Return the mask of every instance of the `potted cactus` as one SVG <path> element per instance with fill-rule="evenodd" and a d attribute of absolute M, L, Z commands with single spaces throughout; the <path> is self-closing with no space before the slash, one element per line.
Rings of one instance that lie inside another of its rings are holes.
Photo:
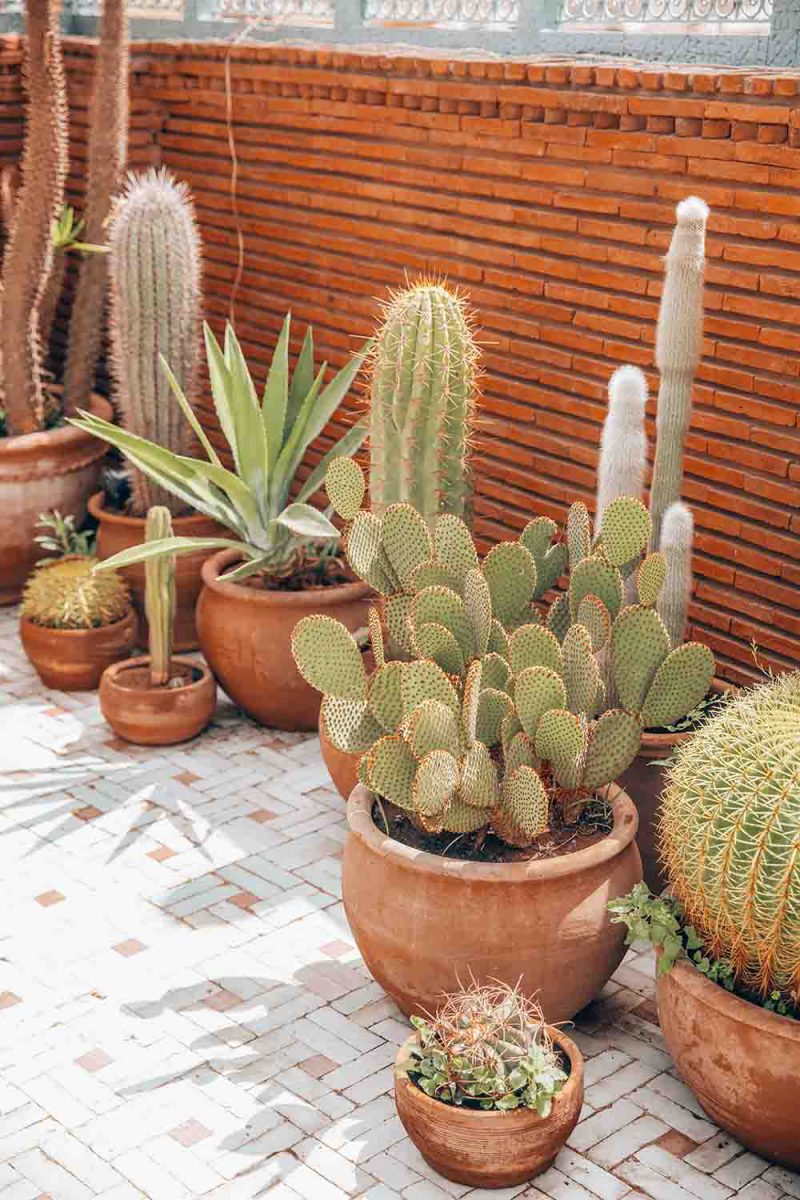
<path fill-rule="evenodd" d="M 212 719 L 216 704 L 216 684 L 206 664 L 189 658 L 172 656 L 175 604 L 175 564 L 173 555 L 161 555 L 147 560 L 145 598 L 148 629 L 149 654 L 109 667 L 104 673 L 100 683 L 99 700 L 102 713 L 115 732 L 125 740 L 143 745 L 169 745 L 188 740 L 201 732 Z M 150 544 L 172 538 L 171 513 L 164 506 L 155 506 L 149 510 L 146 520 L 146 541 Z M 97 571 L 101 580 L 108 571 Z"/>
<path fill-rule="evenodd" d="M 443 998 L 432 1018 L 413 1018 L 416 1031 L 399 1050 L 395 1068 L 395 1098 L 398 1114 L 408 1134 L 429 1165 L 446 1178 L 472 1188 L 508 1188 L 525 1182 L 548 1169 L 578 1122 L 583 1100 L 583 1060 L 577 1045 L 560 1030 L 547 1026 L 538 1005 L 517 989 L 504 984 L 474 985 Z"/>
<path fill-rule="evenodd" d="M 40 563 L 25 585 L 20 612 L 20 635 L 24 650 L 45 685 L 62 691 L 89 690 L 96 688 L 106 667 L 129 654 L 135 643 L 136 624 L 127 585 L 115 571 L 100 575 L 92 572 L 97 560 L 82 554 L 69 554 L 57 559 Z"/>
<path fill-rule="evenodd" d="M 491 978 L 521 983 L 527 994 L 537 994 L 548 1021 L 567 1019 L 597 994 L 622 958 L 622 939 L 606 917 L 603 896 L 615 891 L 617 880 L 639 878 L 635 809 L 614 781 L 634 759 L 646 723 L 676 719 L 704 695 L 713 674 L 713 655 L 693 642 L 674 651 L 654 606 L 664 571 L 661 558 L 645 554 L 651 520 L 641 500 L 619 496 L 607 509 L 598 537 L 592 540 L 587 509 L 576 504 L 569 513 L 567 542 L 554 542 L 555 524 L 541 517 L 529 523 L 518 541 L 499 543 L 479 562 L 469 531 L 457 517 L 444 513 L 429 526 L 409 504 L 390 505 L 381 517 L 358 508 L 365 487 L 356 463 L 332 463 L 327 476 L 328 496 L 346 524 L 345 545 L 352 569 L 382 595 L 383 617 L 370 616 L 375 671 L 368 677 L 356 641 L 337 622 L 318 615 L 298 624 L 291 643 L 304 678 L 324 693 L 321 721 L 335 747 L 361 755 L 360 780 L 347 805 L 350 828 L 343 864 L 343 900 L 356 941 L 373 975 L 407 1013 L 432 1011 L 438 996 L 473 971 L 479 983 Z M 536 598 L 561 575 L 567 557 L 571 561 L 569 588 L 541 619 Z M 634 567 L 639 603 L 625 606 L 622 570 Z"/>
<path fill-rule="evenodd" d="M 800 868 L 797 851 L 800 822 L 800 672 L 792 672 L 736 696 L 677 749 L 663 798 L 659 834 L 671 895 L 657 899 L 641 888 L 610 906 L 616 919 L 628 925 L 628 940 L 649 939 L 658 946 L 657 991 L 659 1018 L 666 1043 L 680 1074 L 712 1118 L 752 1151 L 795 1169 L 800 1168 Z"/>

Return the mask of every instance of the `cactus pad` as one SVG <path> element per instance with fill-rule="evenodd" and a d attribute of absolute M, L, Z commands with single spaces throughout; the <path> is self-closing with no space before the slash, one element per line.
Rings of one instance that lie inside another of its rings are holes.
<path fill-rule="evenodd" d="M 572 620 L 569 598 L 568 594 L 561 594 L 554 600 L 549 609 L 546 624 L 547 629 L 555 636 L 558 642 L 562 643 Z"/>
<path fill-rule="evenodd" d="M 499 788 L 497 772 L 488 749 L 482 742 L 476 741 L 461 762 L 461 775 L 458 795 L 461 801 L 473 808 L 490 809 L 497 803 Z"/>
<path fill-rule="evenodd" d="M 466 804 L 457 793 L 451 803 L 446 815 L 445 825 L 448 832 L 459 834 L 475 832 L 487 824 L 487 811 Z"/>
<path fill-rule="evenodd" d="M 617 780 L 633 761 L 639 749 L 641 737 L 641 729 L 635 717 L 621 710 L 608 711 L 594 723 L 590 732 L 582 783 L 587 789 L 594 790 Z"/>
<path fill-rule="evenodd" d="M 415 569 L 430 560 L 433 548 L 431 537 L 425 522 L 418 512 L 409 504 L 393 504 L 386 509 L 382 519 L 382 546 L 394 572 L 403 590 L 409 590 L 412 574 Z"/>
<path fill-rule="evenodd" d="M 432 623 L 444 626 L 453 636 L 460 647 L 464 658 L 467 662 L 473 657 L 474 645 L 470 624 L 461 597 L 449 589 L 442 587 L 429 587 L 413 596 L 410 610 L 409 623 L 413 633 L 423 625 Z"/>
<path fill-rule="evenodd" d="M 368 612 L 368 627 L 371 647 L 376 668 L 382 667 L 385 662 L 385 654 L 382 625 L 380 615 L 377 609 L 372 605 Z"/>
<path fill-rule="evenodd" d="M 473 746 L 477 736 L 477 720 L 482 678 L 482 660 L 476 658 L 468 669 L 464 685 L 462 708 L 462 727 L 467 747 Z"/>
<path fill-rule="evenodd" d="M 635 605 L 625 608 L 614 621 L 611 637 L 611 657 L 613 677 L 621 707 L 633 712 L 640 712 L 659 666 L 669 653 L 670 646 L 668 634 L 657 612 L 652 608 Z"/>
<path fill-rule="evenodd" d="M 401 680 L 401 692 L 404 716 L 408 716 L 419 704 L 428 699 L 436 699 L 452 708 L 455 713 L 460 713 L 460 704 L 458 695 L 448 677 L 435 663 L 429 660 L 419 659 L 403 665 Z"/>
<path fill-rule="evenodd" d="M 513 626 L 525 618 L 529 610 L 536 583 L 536 566 L 533 558 L 520 542 L 501 542 L 492 549 L 483 561 L 482 569 L 490 590 L 494 615 L 504 627 Z"/>
<path fill-rule="evenodd" d="M 666 560 L 663 554 L 655 552 L 646 557 L 641 563 L 637 577 L 637 589 L 639 604 L 652 607 L 657 601 L 666 577 Z"/>
<path fill-rule="evenodd" d="M 414 626 L 412 640 L 415 653 L 422 658 L 430 658 L 449 675 L 462 675 L 465 669 L 465 661 L 463 653 L 455 636 L 442 624 L 431 622 Z"/>
<path fill-rule="evenodd" d="M 361 653 L 353 637 L 340 621 L 318 614 L 301 619 L 293 629 L 291 642 L 293 655 L 298 668 L 306 681 L 323 693 L 329 693 L 345 699 L 367 700 L 367 678 Z"/>
<path fill-rule="evenodd" d="M 455 757 L 459 756 L 461 750 L 458 719 L 451 708 L 437 700 L 428 700 L 417 706 L 407 719 L 404 735 L 415 757 L 420 761 L 434 750 L 445 750 Z"/>
<path fill-rule="evenodd" d="M 512 709 L 503 719 L 501 723 L 500 742 L 504 756 L 507 755 L 512 741 L 517 734 L 523 732 L 523 728 L 516 710 Z"/>
<path fill-rule="evenodd" d="M 611 563 L 620 568 L 638 559 L 646 547 L 652 532 L 651 520 L 646 507 L 638 498 L 623 496 L 612 499 L 606 507 L 602 517 L 601 532 L 601 545 L 603 554 Z"/>
<path fill-rule="evenodd" d="M 541 779 L 536 771 L 528 766 L 521 766 L 503 783 L 500 803 L 492 813 L 492 823 L 496 833 L 508 844 L 516 846 L 527 846 L 548 828 L 549 810 L 547 794 Z"/>
<path fill-rule="evenodd" d="M 463 521 L 453 514 L 443 513 L 437 517 L 434 529 L 434 548 L 436 560 L 447 570 L 462 581 L 468 572 L 478 567 L 478 559 L 470 531 Z"/>
<path fill-rule="evenodd" d="M 512 673 L 516 676 L 532 666 L 545 666 L 559 675 L 562 671 L 562 655 L 558 640 L 553 633 L 542 626 L 528 624 L 518 627 L 509 638 L 509 661 Z"/>
<path fill-rule="evenodd" d="M 397 578 L 393 576 L 382 554 L 382 521 L 372 513 L 364 510 L 359 510 L 346 533 L 345 540 L 345 551 L 349 562 L 356 575 L 383 595 L 389 595 L 400 590 Z"/>
<path fill-rule="evenodd" d="M 402 721 L 404 713 L 402 695 L 402 678 L 405 664 L 397 661 L 389 661 L 375 671 L 369 680 L 369 703 L 373 715 L 385 731 L 392 733 L 398 729 Z"/>
<path fill-rule="evenodd" d="M 407 744 L 399 736 L 385 736 L 376 741 L 366 755 L 369 786 L 374 792 L 409 812 L 413 811 L 413 784 L 418 764 Z"/>
<path fill-rule="evenodd" d="M 579 788 L 583 775 L 587 744 L 585 721 L 566 709 L 552 709 L 543 715 L 536 732 L 535 745 L 537 756 L 550 764 L 559 786 L 569 791 Z"/>
<path fill-rule="evenodd" d="M 362 505 L 366 490 L 366 483 L 363 472 L 359 466 L 353 459 L 345 457 L 337 457 L 330 462 L 327 468 L 325 478 L 325 486 L 328 497 L 334 510 L 343 520 L 352 521 Z"/>
<path fill-rule="evenodd" d="M 506 774 L 512 774 L 520 766 L 536 767 L 538 762 L 536 757 L 534 744 L 531 738 L 524 732 L 519 732 L 511 740 L 504 754 Z"/>
<path fill-rule="evenodd" d="M 581 601 L 588 595 L 594 595 L 605 604 L 613 621 L 622 606 L 624 589 L 622 577 L 616 567 L 595 555 L 582 560 L 571 572 L 569 591 L 569 601 L 572 617 L 575 621 Z"/>
<path fill-rule="evenodd" d="M 565 706 L 567 697 L 564 683 L 560 676 L 546 666 L 535 666 L 525 670 L 514 678 L 514 694 L 516 711 L 523 729 L 528 736 L 535 738 L 540 723 L 545 713 L 552 709 L 559 709 Z"/>
<path fill-rule="evenodd" d="M 567 707 L 574 713 L 592 715 L 598 688 L 601 681 L 597 664 L 593 655 L 591 637 L 588 630 L 582 624 L 575 624 L 570 628 L 565 637 L 562 649 L 564 665 L 563 677 L 567 698 Z"/>
<path fill-rule="evenodd" d="M 413 648 L 408 620 L 411 608 L 412 596 L 399 592 L 387 597 L 384 604 L 384 613 L 387 631 L 391 642 L 398 653 L 409 655 L 413 653 Z"/>
<path fill-rule="evenodd" d="M 512 702 L 506 693 L 490 688 L 484 688 L 480 693 L 478 704 L 476 727 L 476 738 L 490 748 L 499 742 L 502 719 L 512 710 Z"/>
<path fill-rule="evenodd" d="M 335 748 L 348 753 L 364 753 L 381 737 L 384 731 L 374 718 L 366 701 L 351 700 L 326 694 L 322 702 L 320 717 L 320 727 Z"/>
<path fill-rule="evenodd" d="M 495 618 L 493 618 L 487 648 L 488 652 L 501 654 L 500 655 L 508 660 L 509 650 L 509 641 L 507 633 L 501 623 Z"/>
<path fill-rule="evenodd" d="M 418 765 L 414 779 L 412 791 L 414 812 L 423 828 L 430 832 L 439 832 L 444 826 L 444 816 L 453 798 L 459 783 L 459 765 L 453 755 L 444 750 L 432 750 Z"/>
<path fill-rule="evenodd" d="M 477 655 L 485 654 L 488 648 L 492 630 L 492 600 L 489 587 L 481 571 L 477 568 L 470 568 L 463 577 L 463 603 L 472 634 L 474 650 Z"/>
<path fill-rule="evenodd" d="M 497 654 L 490 653 L 482 657 L 481 688 L 492 688 L 499 691 L 507 691 L 511 674 L 507 661 Z"/>
<path fill-rule="evenodd" d="M 568 557 L 568 549 L 566 543 L 560 542 L 550 544 L 557 531 L 556 523 L 545 517 L 538 517 L 527 524 L 519 539 L 532 555 L 537 569 L 537 580 L 533 599 L 539 599 L 556 583 L 566 568 Z"/>
<path fill-rule="evenodd" d="M 641 713 L 642 726 L 647 729 L 671 725 L 690 712 L 704 699 L 710 689 L 714 673 L 714 656 L 707 646 L 691 641 L 675 649 L 666 657 L 657 670 L 648 691 Z"/>
<path fill-rule="evenodd" d="M 599 598 L 591 594 L 583 597 L 578 606 L 576 617 L 576 622 L 586 628 L 590 635 L 592 652 L 596 654 L 605 647 L 610 637 L 611 627 L 611 620 L 608 610 Z"/>
<path fill-rule="evenodd" d="M 461 591 L 461 579 L 435 559 L 419 564 L 411 573 L 408 583 L 409 592 L 418 592 L 433 586 L 442 586 L 456 592 Z"/>
<path fill-rule="evenodd" d="M 591 549 L 591 525 L 588 510 L 583 502 L 575 502 L 569 509 L 567 520 L 567 536 L 568 556 L 570 571 L 574 571 L 577 565 L 589 556 Z"/>
<path fill-rule="evenodd" d="M 537 563 L 542 559 L 551 547 L 552 539 L 557 533 L 558 528 L 555 522 L 549 518 L 540 516 L 528 522 L 521 534 L 519 539 L 529 552 Z"/>

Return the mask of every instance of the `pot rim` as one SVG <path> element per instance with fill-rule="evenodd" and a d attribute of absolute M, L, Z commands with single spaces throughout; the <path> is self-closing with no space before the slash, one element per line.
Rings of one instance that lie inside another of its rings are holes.
<path fill-rule="evenodd" d="M 221 595 L 239 603 L 282 608 L 297 608 L 315 611 L 321 608 L 336 607 L 343 603 L 358 600 L 369 594 L 371 590 L 368 584 L 359 580 L 349 583 L 334 585 L 330 587 L 293 591 L 283 591 L 256 590 L 237 583 L 216 579 L 221 570 L 242 558 L 241 552 L 233 548 L 220 550 L 205 560 L 201 569 L 203 585 Z"/>
<path fill-rule="evenodd" d="M 104 494 L 101 489 L 90 495 L 87 502 L 88 511 L 97 521 L 130 529 L 143 530 L 147 517 L 118 512 L 106 507 Z M 210 524 L 217 524 L 213 519 L 205 514 L 195 511 L 172 517 L 173 526 L 183 530 L 190 529 L 195 523 Z"/>
<path fill-rule="evenodd" d="M 463 881 L 516 884 L 551 880 L 588 871 L 618 856 L 633 842 L 638 828 L 638 814 L 634 802 L 618 784 L 613 783 L 608 786 L 608 797 L 614 817 L 613 831 L 596 843 L 578 851 L 545 860 L 505 863 L 488 863 L 446 858 L 408 846 L 380 831 L 374 823 L 371 814 L 373 795 L 364 785 L 358 784 L 348 799 L 347 815 L 350 832 L 367 844 L 376 854 L 401 861 L 409 870 L 438 875 L 454 876 Z"/>
<path fill-rule="evenodd" d="M 395 1085 L 402 1081 L 411 1092 L 422 1108 L 427 1108 L 433 1116 L 444 1109 L 460 1115 L 464 1114 L 471 1120 L 506 1118 L 516 1119 L 518 1124 L 526 1126 L 533 1117 L 538 1123 L 547 1124 L 552 1120 L 553 1112 L 543 1119 L 535 1110 L 525 1107 L 505 1111 L 494 1109 L 487 1110 L 469 1109 L 444 1102 L 428 1095 L 409 1078 L 404 1068 L 404 1063 L 413 1045 L 419 1044 L 418 1033 L 412 1033 L 401 1045 L 396 1056 L 394 1070 Z M 547 1029 L 553 1041 L 566 1056 L 570 1064 L 569 1076 L 563 1088 L 554 1099 L 554 1106 L 560 1101 L 566 1100 L 582 1085 L 584 1068 L 583 1056 L 577 1044 L 562 1030 L 556 1026 L 548 1025 Z"/>
<path fill-rule="evenodd" d="M 640 747 L 636 757 L 652 758 L 656 757 L 665 751 L 669 751 L 689 740 L 695 734 L 696 728 L 674 733 L 654 733 L 646 731 L 642 732 Z M 728 682 L 715 675 L 712 681 L 710 690 L 719 695 L 730 695 L 738 692 L 738 686 Z"/>
<path fill-rule="evenodd" d="M 53 445 L 59 445 L 64 449 L 88 445 L 97 446 L 97 458 L 102 457 L 106 452 L 106 445 L 87 431 L 66 423 L 47 430 L 38 430 L 32 433 L 0 438 L 0 463 L 3 467 L 13 465 L 16 461 L 24 462 L 34 459 L 42 452 L 52 452 Z M 91 392 L 89 402 L 89 411 L 106 419 L 112 419 L 113 411 L 110 401 L 99 393 Z"/>
<path fill-rule="evenodd" d="M 63 629 L 39 624 L 24 616 L 20 615 L 20 629 L 34 630 L 36 634 L 53 634 L 62 637 L 79 639 L 98 634 L 107 630 L 116 629 L 135 623 L 136 619 L 135 611 L 131 605 L 123 616 L 114 621 L 84 629 Z"/>
<path fill-rule="evenodd" d="M 671 971 L 657 979 L 658 991 L 671 984 L 688 992 L 700 1002 L 714 1009 L 721 1018 L 750 1028 L 761 1034 L 786 1039 L 793 1042 L 800 1042 L 800 1020 L 766 1010 L 711 981 L 686 959 L 679 959 L 673 966 Z"/>
<path fill-rule="evenodd" d="M 171 655 L 170 664 L 178 664 L 201 672 L 200 678 L 184 685 L 179 689 L 155 688 L 151 687 L 136 690 L 138 695 L 145 695 L 157 691 L 160 695 L 171 690 L 182 696 L 199 691 L 210 682 L 215 682 L 209 666 L 203 661 L 197 661 L 185 655 Z M 130 669 L 145 667 L 150 661 L 150 655 L 140 655 L 111 664 L 103 672 L 102 681 L 107 687 L 111 687 L 124 694 L 136 689 L 125 689 L 116 682 L 116 677 Z"/>

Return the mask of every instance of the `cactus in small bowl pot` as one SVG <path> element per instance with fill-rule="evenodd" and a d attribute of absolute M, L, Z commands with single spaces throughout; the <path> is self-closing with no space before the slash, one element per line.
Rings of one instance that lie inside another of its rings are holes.
<path fill-rule="evenodd" d="M 148 655 L 111 667 L 102 677 L 99 696 L 101 711 L 116 733 L 125 740 L 144 745 L 167 745 L 187 740 L 201 732 L 212 718 L 216 702 L 216 684 L 207 666 L 190 658 L 172 656 L 175 601 L 175 564 L 173 555 L 161 555 L 147 560 L 145 597 L 148 622 Z M 145 525 L 147 542 L 161 541 L 172 537 L 172 517 L 167 507 L 155 506 L 148 511 Z"/>
<path fill-rule="evenodd" d="M 85 555 L 69 554 L 57 559 L 42 562 L 32 573 L 25 586 L 20 611 L 20 633 L 24 649 L 45 685 L 62 690 L 89 690 L 97 687 L 105 667 L 128 654 L 135 642 L 135 622 L 128 589 L 123 579 L 115 572 L 99 575 L 93 572 L 98 560 Z"/>

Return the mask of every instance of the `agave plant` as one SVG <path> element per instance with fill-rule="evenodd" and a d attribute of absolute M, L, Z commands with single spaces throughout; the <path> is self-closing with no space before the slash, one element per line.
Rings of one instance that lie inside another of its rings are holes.
<path fill-rule="evenodd" d="M 129 549 L 103 562 L 102 569 L 123 567 L 165 554 L 183 554 L 201 549 L 236 548 L 245 560 L 225 577 L 231 582 L 260 572 L 286 572 L 306 543 L 336 539 L 340 535 L 330 519 L 307 501 L 322 486 L 329 461 L 356 452 L 367 433 L 361 425 L 352 426 L 322 458 L 290 503 L 289 491 L 308 447 L 323 430 L 352 385 L 365 356 L 366 346 L 325 385 L 326 363 L 315 373 L 312 329 L 308 329 L 293 373 L 289 364 L 290 314 L 286 315 L 260 401 L 235 331 L 227 324 L 222 348 L 207 325 L 204 329 L 208 370 L 213 400 L 220 427 L 230 449 L 234 470 L 227 469 L 209 440 L 167 362 L 160 358 L 173 394 L 207 458 L 195 458 L 172 452 L 85 411 L 73 423 L 112 444 L 137 468 L 188 505 L 231 530 L 235 538 L 195 538 L 171 536 Z"/>

